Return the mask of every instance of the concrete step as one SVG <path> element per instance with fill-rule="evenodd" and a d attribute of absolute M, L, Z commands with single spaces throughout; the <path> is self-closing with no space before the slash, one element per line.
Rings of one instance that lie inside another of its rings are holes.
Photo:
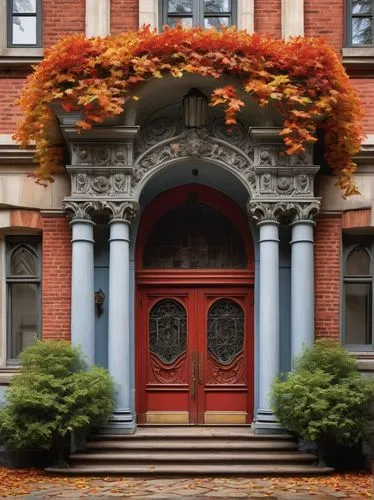
<path fill-rule="evenodd" d="M 242 439 L 254 441 L 265 441 L 282 440 L 280 441 L 295 440 L 294 436 L 287 434 L 268 435 L 264 436 L 260 435 L 255 435 L 249 432 L 239 432 L 235 431 L 231 432 L 218 432 L 214 430 L 202 432 L 190 432 L 182 431 L 169 433 L 165 432 L 145 432 L 137 431 L 137 433 L 131 435 L 97 434 L 90 436 L 89 441 L 120 441 L 157 440 L 161 439 L 176 440 L 174 439 L 182 440 L 186 439 L 197 440 L 213 438 L 216 440 L 223 440 L 227 439 L 234 440 L 238 440 Z"/>
<path fill-rule="evenodd" d="M 227 439 L 223 440 L 210 439 L 188 440 L 180 440 L 172 438 L 167 439 L 149 440 L 116 440 L 94 441 L 89 441 L 86 446 L 87 451 L 96 450 L 156 450 L 212 450 L 216 451 L 223 450 L 253 450 L 270 449 L 275 451 L 284 450 L 296 450 L 297 446 L 294 441 L 280 440 L 249 440 L 245 439 L 241 440 L 231 440 Z"/>
<path fill-rule="evenodd" d="M 48 467 L 46 471 L 54 474 L 73 475 L 122 475 L 126 476 L 145 475 L 152 477 L 157 476 L 212 476 L 216 475 L 223 476 L 230 476 L 234 475 L 247 476 L 299 476 L 328 474 L 334 471 L 330 468 L 325 468 L 308 465 L 300 465 L 280 464 L 276 465 L 268 464 L 253 464 L 249 465 L 235 464 L 230 464 L 198 465 L 164 465 L 130 465 L 94 464 L 96 465 L 76 465 L 70 468 Z"/>
<path fill-rule="evenodd" d="M 316 457 L 310 453 L 288 452 L 266 452 L 256 451 L 251 453 L 238 451 L 234 453 L 217 451 L 211 453 L 204 451 L 198 453 L 191 451 L 181 452 L 163 452 L 158 450 L 150 452 L 129 451 L 109 453 L 108 452 L 90 453 L 76 453 L 70 456 L 70 460 L 74 464 L 82 465 L 95 462 L 102 464 L 117 462 L 121 465 L 125 465 L 125 463 L 142 462 L 143 464 L 152 463 L 184 463 L 189 464 L 193 462 L 199 463 L 204 462 L 205 465 L 214 464 L 218 462 L 253 463 L 261 463 L 266 462 L 274 464 L 281 462 L 290 464 L 303 463 L 312 463 L 316 461 Z"/>

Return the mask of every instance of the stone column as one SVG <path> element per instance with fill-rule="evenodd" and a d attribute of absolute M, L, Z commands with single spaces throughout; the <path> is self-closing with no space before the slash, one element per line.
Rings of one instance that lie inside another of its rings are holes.
<path fill-rule="evenodd" d="M 105 206 L 112 211 L 112 218 L 110 222 L 110 230 L 109 249 L 110 253 L 109 270 L 109 312 L 108 335 L 108 365 L 109 371 L 116 384 L 116 408 L 104 432 L 116 434 L 118 433 L 129 434 L 134 432 L 136 426 L 134 416 L 131 409 L 131 366 L 130 353 L 131 349 L 130 314 L 129 310 L 130 304 L 129 269 L 129 232 L 130 222 L 135 213 L 134 204 L 129 202 L 107 202 Z"/>
<path fill-rule="evenodd" d="M 259 387 L 258 410 L 255 418 L 254 429 L 256 434 L 275 434 L 280 432 L 281 426 L 272 411 L 270 397 L 271 387 L 275 379 L 279 374 L 280 358 L 279 337 L 279 228 L 278 215 L 284 210 L 280 204 L 253 203 L 249 204 L 252 215 L 258 220 L 260 253 L 259 288 L 259 348 L 258 352 L 259 358 Z"/>
<path fill-rule="evenodd" d="M 89 203 L 72 203 L 65 203 L 65 209 L 73 212 L 73 218 L 71 222 L 72 228 L 72 281 L 71 304 L 71 339 L 73 344 L 80 345 L 87 361 L 94 364 L 95 358 L 95 314 L 94 291 L 94 243 L 93 234 L 94 224 L 87 213 L 94 207 Z"/>
<path fill-rule="evenodd" d="M 275 433 L 279 426 L 272 412 L 270 402 L 270 393 L 272 384 L 279 373 L 279 257 L 279 233 L 278 222 L 273 220 L 265 220 L 259 223 L 260 231 L 260 295 L 259 362 L 259 406 L 256 417 L 255 433 Z"/>
<path fill-rule="evenodd" d="M 297 217 L 292 224 L 291 257 L 291 348 L 292 362 L 302 351 L 304 346 L 309 347 L 313 344 L 314 336 L 314 228 L 315 222 L 309 217 L 304 217 L 301 213 L 301 218 Z M 314 203 L 307 207 L 315 212 L 318 212 L 318 204 Z"/>

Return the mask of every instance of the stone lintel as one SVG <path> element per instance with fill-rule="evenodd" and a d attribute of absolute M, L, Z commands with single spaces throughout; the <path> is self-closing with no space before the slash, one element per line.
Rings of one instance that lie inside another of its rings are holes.
<path fill-rule="evenodd" d="M 280 134 L 282 127 L 250 127 L 248 133 L 254 144 L 283 144 L 283 138 Z"/>

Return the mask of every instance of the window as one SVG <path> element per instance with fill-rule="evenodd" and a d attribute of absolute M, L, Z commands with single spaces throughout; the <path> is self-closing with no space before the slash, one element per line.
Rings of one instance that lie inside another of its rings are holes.
<path fill-rule="evenodd" d="M 344 317 L 343 321 L 344 329 L 344 341 L 345 345 L 353 350 L 361 351 L 366 350 L 373 350 L 373 253 L 374 247 L 370 241 L 361 240 L 359 243 L 346 245 L 344 253 Z"/>
<path fill-rule="evenodd" d="M 374 46 L 374 0 L 348 0 L 347 33 L 348 45 L 355 47 Z"/>
<path fill-rule="evenodd" d="M 16 360 L 23 349 L 34 342 L 40 334 L 40 280 L 41 276 L 40 241 L 34 237 L 14 238 L 10 236 L 7 240 L 7 357 L 8 361 Z"/>
<path fill-rule="evenodd" d="M 8 18 L 7 41 L 8 47 L 41 47 L 41 0 L 8 0 Z"/>
<path fill-rule="evenodd" d="M 180 22 L 184 25 L 189 26 L 196 26 L 200 25 L 206 28 L 216 27 L 218 30 L 223 25 L 228 27 L 235 23 L 236 16 L 234 0 L 163 0 L 161 6 L 162 15 L 161 20 L 162 25 L 166 24 L 173 27 Z"/>

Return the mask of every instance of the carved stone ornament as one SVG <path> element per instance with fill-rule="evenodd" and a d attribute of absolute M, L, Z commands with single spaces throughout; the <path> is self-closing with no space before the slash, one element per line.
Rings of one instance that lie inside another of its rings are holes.
<path fill-rule="evenodd" d="M 109 166 L 132 166 L 133 146 L 131 142 L 117 143 L 103 142 L 102 144 L 92 143 L 84 143 L 72 144 L 72 165 L 85 165 L 100 166 L 104 167 Z"/>
<path fill-rule="evenodd" d="M 149 149 L 139 157 L 135 163 L 133 174 L 133 186 L 135 187 L 148 172 L 155 169 L 161 165 L 177 159 L 197 158 L 201 159 L 212 160 L 240 173 L 248 178 L 253 178 L 253 162 L 251 158 L 239 148 L 229 143 L 217 138 L 212 137 L 205 128 L 195 130 L 186 130 L 179 136 L 168 139 L 157 144 Z"/>
<path fill-rule="evenodd" d="M 125 220 L 130 222 L 136 217 L 138 210 L 138 206 L 136 202 L 130 201 L 101 201 L 101 207 L 102 211 L 109 213 L 112 219 L 118 219 Z"/>
<path fill-rule="evenodd" d="M 290 202 L 286 201 L 275 203 L 277 202 L 265 202 L 257 200 L 250 200 L 247 205 L 248 214 L 254 218 L 258 222 L 270 221 L 279 222 L 280 218 L 287 213 L 288 213 L 293 209 L 293 205 Z"/>
<path fill-rule="evenodd" d="M 313 220 L 318 213 L 320 209 L 320 204 L 321 206 L 320 200 L 316 199 L 313 201 L 309 202 L 291 203 L 292 207 L 291 212 L 294 221 L 307 221 Z"/>
<path fill-rule="evenodd" d="M 70 201 L 72 200 L 66 201 L 64 199 L 63 205 L 66 212 L 71 215 L 73 220 L 77 219 L 88 220 L 92 220 L 92 215 L 95 211 L 100 210 L 100 203 L 95 201 Z"/>

